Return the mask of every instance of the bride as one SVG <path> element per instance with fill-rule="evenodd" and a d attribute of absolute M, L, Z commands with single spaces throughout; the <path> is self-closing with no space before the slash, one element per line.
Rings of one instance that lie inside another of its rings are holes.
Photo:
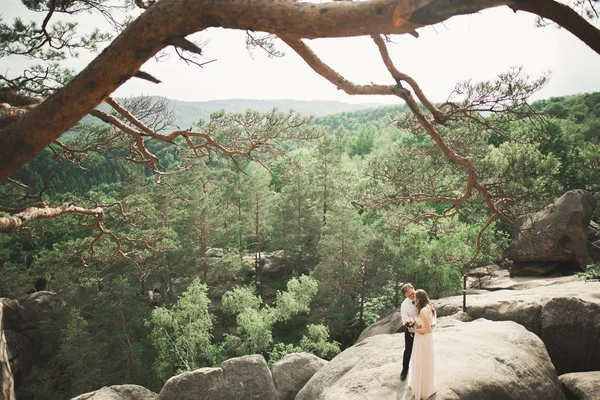
<path fill-rule="evenodd" d="M 434 373 L 434 350 L 432 332 L 435 324 L 436 314 L 435 310 L 428 297 L 427 293 L 424 290 L 420 289 L 415 292 L 415 300 L 417 311 L 416 324 L 417 328 L 412 328 L 408 331 L 416 333 L 412 350 L 409 383 L 416 400 L 422 400 L 427 399 L 437 391 L 435 384 Z"/>

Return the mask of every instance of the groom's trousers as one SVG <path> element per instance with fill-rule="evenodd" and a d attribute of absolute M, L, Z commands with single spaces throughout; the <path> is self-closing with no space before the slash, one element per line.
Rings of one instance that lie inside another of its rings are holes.
<path fill-rule="evenodd" d="M 414 340 L 414 335 L 407 331 L 406 329 L 404 333 L 405 335 L 405 348 L 403 358 L 403 371 L 408 371 Z"/>

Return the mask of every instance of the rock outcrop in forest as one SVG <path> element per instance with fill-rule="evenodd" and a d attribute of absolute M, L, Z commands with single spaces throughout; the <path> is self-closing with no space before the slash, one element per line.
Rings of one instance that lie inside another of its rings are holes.
<path fill-rule="evenodd" d="M 565 393 L 572 398 L 591 399 L 598 390 L 593 383 L 600 368 L 600 335 L 596 327 L 600 325 L 600 283 L 584 281 L 575 277 L 543 279 L 512 278 L 505 276 L 497 279 L 503 282 L 524 285 L 525 289 L 504 289 L 467 295 L 467 312 L 461 311 L 462 295 L 435 300 L 439 318 L 435 333 L 435 364 L 439 399 L 565 399 Z M 289 354 L 269 369 L 263 356 L 257 355 L 229 359 L 219 368 L 206 368 L 181 374 L 170 379 L 155 398 L 160 400 L 183 399 L 295 399 L 299 400 L 332 399 L 409 399 L 407 383 L 399 380 L 404 346 L 403 328 L 399 321 L 399 310 L 394 310 L 385 317 L 365 330 L 356 344 L 327 362 L 309 354 Z M 97 400 L 110 398 L 98 396 L 109 391 L 105 388 L 76 400 Z M 131 400 L 138 397 L 121 394 L 118 399 Z"/>

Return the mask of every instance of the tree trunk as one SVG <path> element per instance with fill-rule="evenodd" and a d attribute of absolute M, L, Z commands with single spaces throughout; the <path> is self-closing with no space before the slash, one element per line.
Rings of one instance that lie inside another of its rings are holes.
<path fill-rule="evenodd" d="M 323 183 L 324 181 L 323 190 L 323 195 L 322 222 L 323 226 L 326 226 L 327 222 L 326 216 L 328 209 L 327 205 L 328 195 L 328 187 L 327 183 L 328 175 L 328 164 L 327 159 L 325 159 L 324 164 L 324 172 Z"/>
<path fill-rule="evenodd" d="M 243 244 L 243 235 L 242 212 L 241 187 L 238 175 L 237 187 L 238 191 L 238 197 L 236 207 L 237 205 L 238 221 L 238 240 L 239 252 L 240 260 L 242 260 L 244 251 Z"/>
<path fill-rule="evenodd" d="M 340 291 L 340 295 L 341 303 L 340 301 L 341 315 L 341 336 L 343 339 L 343 345 L 345 346 L 347 341 L 346 326 L 345 305 L 346 283 L 346 271 L 348 264 L 346 258 L 345 236 L 345 232 L 342 231 L 341 242 L 341 268 Z"/>
<path fill-rule="evenodd" d="M 400 277 L 399 273 L 395 273 L 395 279 L 394 298 L 394 306 L 395 308 L 399 307 L 400 303 Z"/>
<path fill-rule="evenodd" d="M 203 277 L 203 282 L 208 284 L 208 274 L 209 264 L 206 259 L 207 243 L 207 239 L 208 233 L 207 224 L 204 218 L 200 218 L 199 223 L 199 243 L 201 255 L 200 256 L 201 262 L 201 266 Z"/>
<path fill-rule="evenodd" d="M 256 283 L 259 296 L 262 298 L 262 275 L 261 252 L 261 248 L 260 225 L 260 197 L 258 193 L 255 196 L 255 230 L 256 252 L 255 260 L 256 272 Z"/>
<path fill-rule="evenodd" d="M 290 278 L 290 267 L 288 261 L 288 255 L 287 251 L 289 244 L 287 241 L 287 218 L 283 217 L 282 231 L 283 247 L 284 261 L 286 277 Z"/>
<path fill-rule="evenodd" d="M 302 237 L 302 225 L 301 218 L 302 214 L 301 209 L 301 199 L 297 198 L 296 200 L 297 210 L 298 238 L 298 257 L 297 262 L 294 268 L 294 272 L 298 273 L 301 269 L 302 258 L 303 254 Z"/>
<path fill-rule="evenodd" d="M 366 293 L 366 268 L 364 264 L 365 263 L 361 263 L 361 284 L 360 295 L 359 318 L 359 332 L 362 332 L 364 328 L 364 308 Z"/>

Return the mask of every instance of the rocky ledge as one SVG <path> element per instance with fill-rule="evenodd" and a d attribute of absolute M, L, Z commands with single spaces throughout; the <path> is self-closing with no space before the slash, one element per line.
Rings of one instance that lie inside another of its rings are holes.
<path fill-rule="evenodd" d="M 543 399 L 548 400 L 565 398 L 553 366 L 542 341 L 535 335 L 516 323 L 509 321 L 497 322 L 481 319 L 469 323 L 460 321 L 466 316 L 459 314 L 455 317 L 439 318 L 435 335 L 435 374 L 438 391 L 435 399 L 499 399 Z M 297 395 L 296 400 L 330 400 L 377 399 L 381 400 L 412 399 L 407 381 L 400 381 L 400 375 L 404 345 L 404 334 L 383 334 L 370 337 L 347 349 L 318 371 Z"/>

